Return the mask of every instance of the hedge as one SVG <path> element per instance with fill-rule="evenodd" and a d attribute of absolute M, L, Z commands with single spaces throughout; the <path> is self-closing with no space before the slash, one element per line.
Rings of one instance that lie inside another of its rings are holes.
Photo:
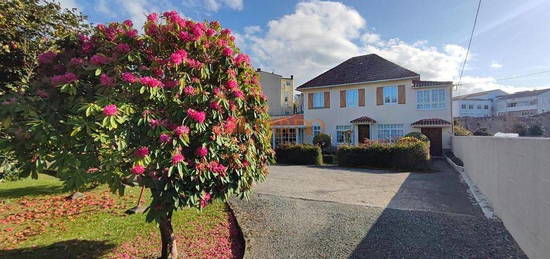
<path fill-rule="evenodd" d="M 374 143 L 370 145 L 354 146 L 349 146 L 341 147 L 337 153 L 337 157 L 338 165 L 348 167 L 363 167 L 386 168 L 402 169 L 406 170 L 419 169 L 428 169 L 428 162 L 430 158 L 429 153 L 429 148 L 428 144 L 420 141 L 410 141 L 410 139 L 406 142 L 400 142 L 393 144 Z"/>
<path fill-rule="evenodd" d="M 276 154 L 276 159 L 277 163 L 284 164 L 310 165 L 323 165 L 323 159 L 321 149 L 319 146 L 303 144 L 297 145 L 292 145 L 286 144 L 278 146 L 275 150 Z"/>

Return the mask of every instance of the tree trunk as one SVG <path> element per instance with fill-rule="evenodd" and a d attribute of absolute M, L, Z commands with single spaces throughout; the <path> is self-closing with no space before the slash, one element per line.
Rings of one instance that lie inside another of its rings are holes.
<path fill-rule="evenodd" d="M 172 216 L 171 213 L 167 216 L 162 216 L 159 221 L 159 227 L 161 236 L 162 244 L 162 248 L 161 259 L 178 259 L 178 253 L 176 243 L 176 239 L 173 230 L 171 220 Z"/>

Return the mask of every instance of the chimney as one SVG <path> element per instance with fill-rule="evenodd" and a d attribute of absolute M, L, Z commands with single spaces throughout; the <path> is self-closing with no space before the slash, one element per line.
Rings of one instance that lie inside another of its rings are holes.
<path fill-rule="evenodd" d="M 293 75 L 292 74 L 290 78 L 293 79 Z"/>

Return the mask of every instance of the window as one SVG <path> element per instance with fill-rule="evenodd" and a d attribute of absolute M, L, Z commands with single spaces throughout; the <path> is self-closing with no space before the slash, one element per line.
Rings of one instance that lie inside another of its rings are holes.
<path fill-rule="evenodd" d="M 312 126 L 312 132 L 314 137 L 319 135 L 321 132 L 321 127 L 319 126 Z"/>
<path fill-rule="evenodd" d="M 474 105 L 470 105 L 469 104 L 468 109 L 474 109 Z"/>
<path fill-rule="evenodd" d="M 397 86 L 387 86 L 383 88 L 384 105 L 385 104 L 397 104 L 398 96 L 398 90 Z"/>
<path fill-rule="evenodd" d="M 378 138 L 392 142 L 401 137 L 403 137 L 404 133 L 403 128 L 403 124 L 378 124 Z"/>
<path fill-rule="evenodd" d="M 477 109 L 482 109 L 482 105 L 477 105 Z"/>
<path fill-rule="evenodd" d="M 489 106 L 488 105 L 484 105 L 484 109 L 488 110 L 489 108 Z"/>
<path fill-rule="evenodd" d="M 445 98 L 445 89 L 430 89 L 428 90 L 421 90 L 417 91 L 417 109 L 419 110 L 442 109 L 446 107 Z M 465 105 L 462 105 L 462 108 L 465 109 Z"/>
<path fill-rule="evenodd" d="M 358 89 L 354 89 L 352 90 L 346 90 L 346 106 L 349 107 L 357 107 L 358 105 Z"/>
<path fill-rule="evenodd" d="M 313 108 L 323 108 L 324 106 L 324 94 L 323 92 L 313 93 Z"/>
<path fill-rule="evenodd" d="M 462 104 L 461 107 L 461 109 L 466 109 L 467 108 L 466 104 Z"/>
<path fill-rule="evenodd" d="M 517 103 L 507 103 L 507 107 L 516 107 L 517 105 Z"/>
<path fill-rule="evenodd" d="M 337 144 L 352 144 L 353 142 L 353 133 L 352 126 L 350 125 L 343 125 L 341 126 L 336 126 L 336 136 Z"/>
<path fill-rule="evenodd" d="M 274 135 L 273 133 L 275 147 L 276 147 L 282 144 L 295 144 L 296 142 L 296 129 L 294 128 L 277 128 L 275 129 L 274 130 Z"/>

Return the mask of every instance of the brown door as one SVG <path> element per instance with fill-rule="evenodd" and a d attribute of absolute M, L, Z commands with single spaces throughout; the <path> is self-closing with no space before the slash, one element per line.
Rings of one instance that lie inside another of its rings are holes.
<path fill-rule="evenodd" d="M 440 128 L 421 128 L 421 133 L 427 136 L 430 140 L 430 155 L 433 156 L 442 156 L 442 129 Z"/>
<path fill-rule="evenodd" d="M 359 143 L 363 143 L 366 138 L 369 139 L 370 139 L 370 126 L 368 125 L 358 125 L 358 129 Z"/>

